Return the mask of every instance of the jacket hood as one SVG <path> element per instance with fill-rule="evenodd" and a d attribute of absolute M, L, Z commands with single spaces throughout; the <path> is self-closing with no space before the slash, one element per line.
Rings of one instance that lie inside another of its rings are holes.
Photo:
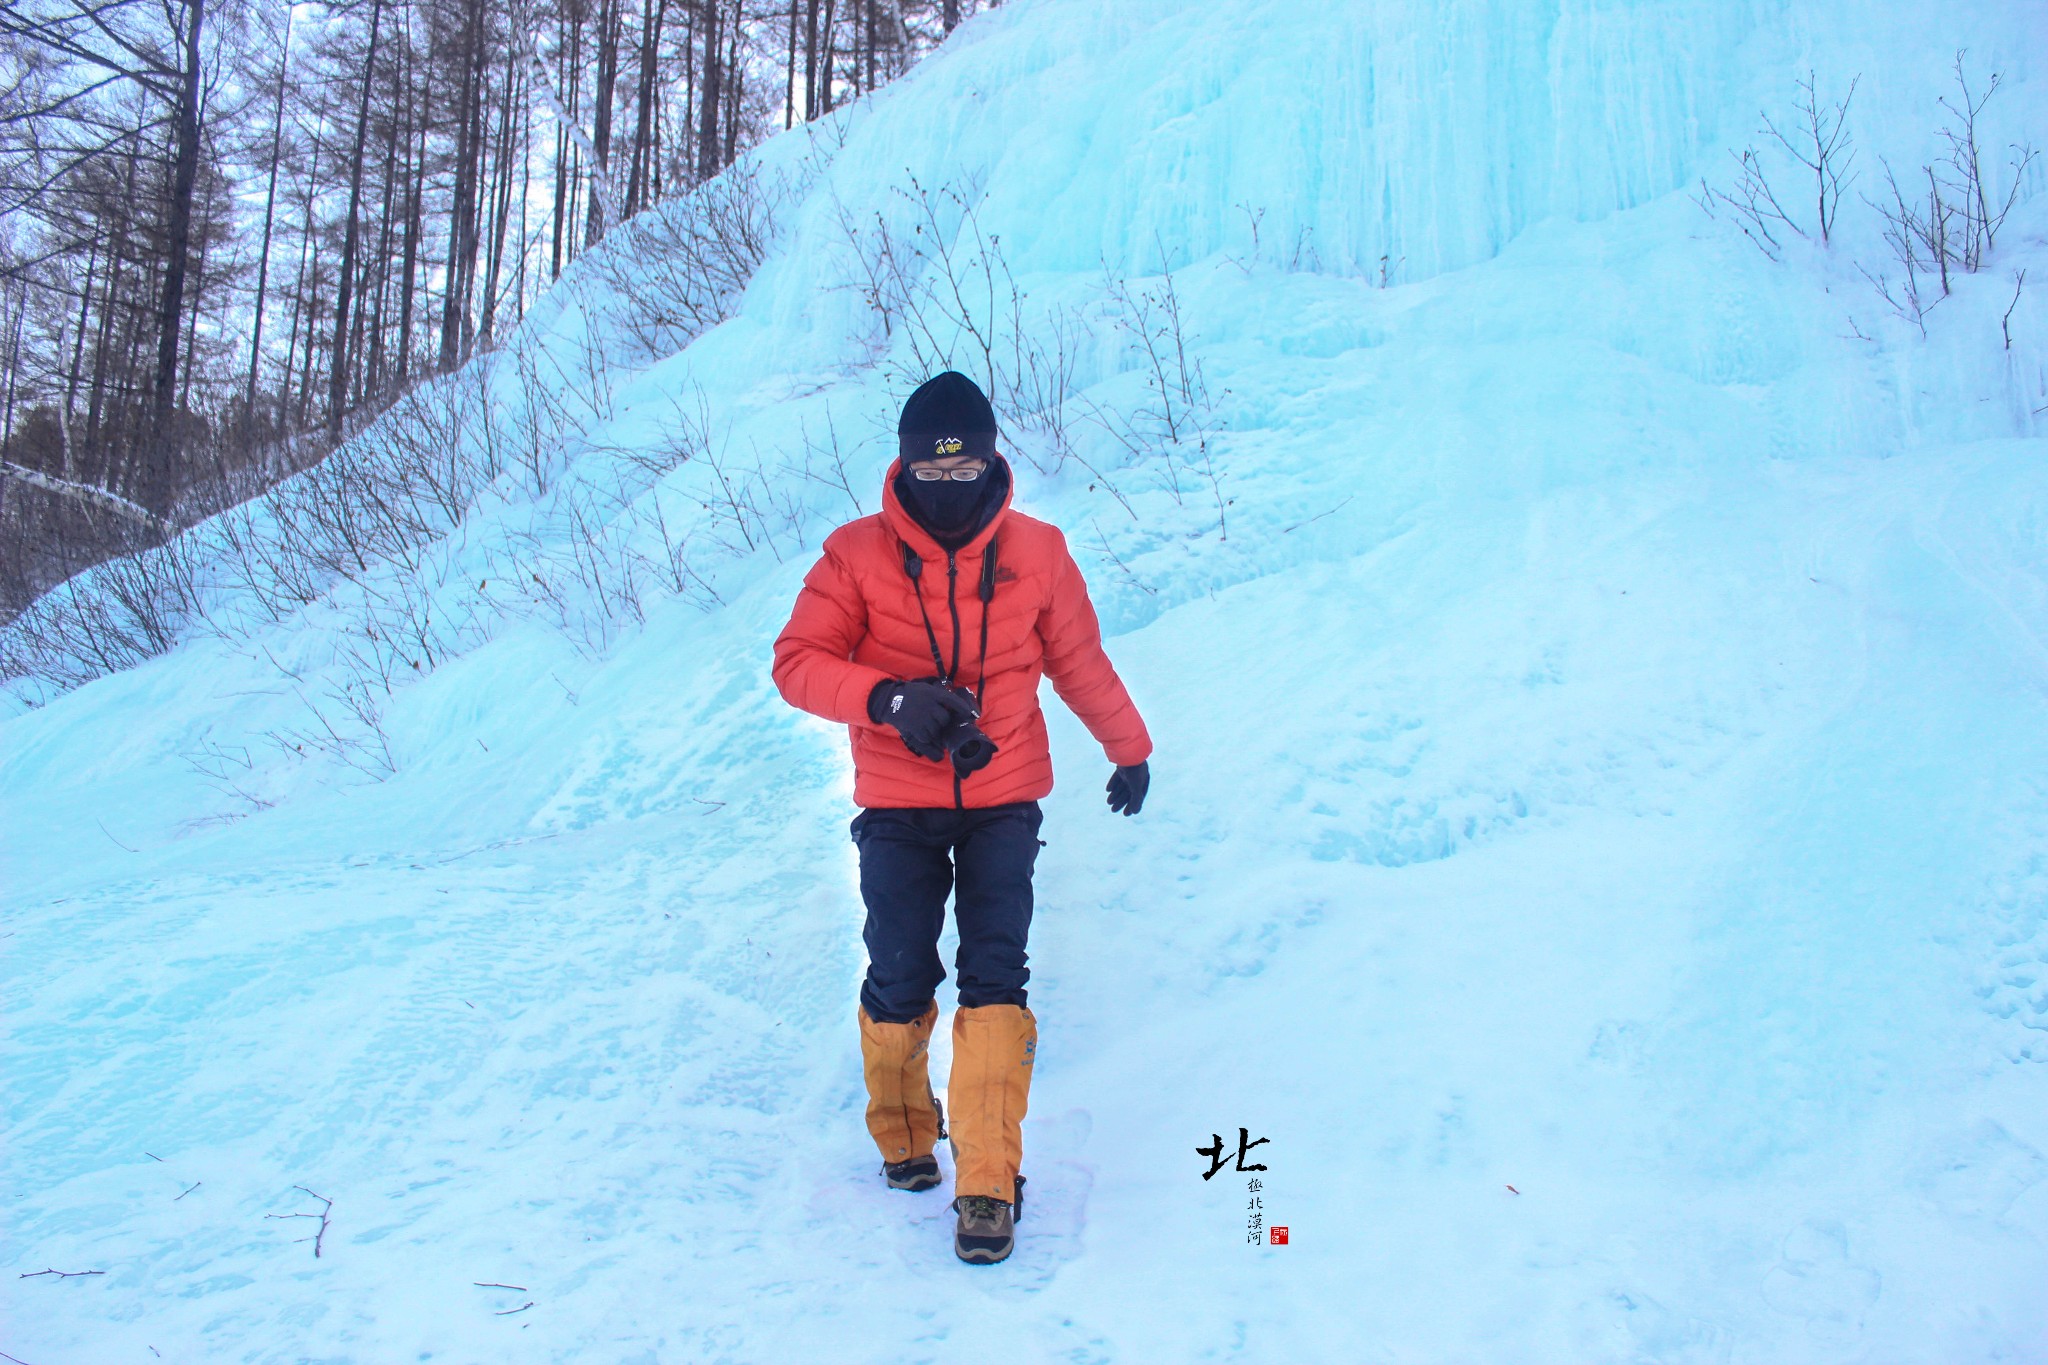
<path fill-rule="evenodd" d="M 904 462 L 899 458 L 892 462 L 885 475 L 882 499 L 882 518 L 891 531 L 923 558 L 944 559 L 947 548 L 918 521 L 898 496 L 896 485 Z M 992 473 L 999 468 L 1005 486 L 1001 503 L 975 535 L 954 550 L 956 558 L 980 555 L 997 532 L 1015 496 L 1015 480 L 1010 464 L 999 454 L 989 458 Z"/>

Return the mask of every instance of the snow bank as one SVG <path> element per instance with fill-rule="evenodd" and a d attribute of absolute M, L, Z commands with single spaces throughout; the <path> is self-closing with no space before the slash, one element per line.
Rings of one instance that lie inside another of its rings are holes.
<path fill-rule="evenodd" d="M 2048 282 L 2039 163 L 1990 263 L 1917 327 L 1886 312 L 1858 270 L 1884 264 L 1873 219 L 1852 202 L 1832 249 L 1797 241 L 1774 263 L 1693 200 L 1811 68 L 1828 90 L 1860 74 L 1853 119 L 1867 158 L 1927 159 L 1954 49 L 2004 73 L 1987 146 L 2048 126 L 2030 5 L 1183 5 L 1042 0 L 985 13 L 904 82 L 762 159 L 804 177 L 734 316 L 671 355 L 612 333 L 597 283 L 535 311 L 523 345 L 603 368 L 550 388 L 500 362 L 497 401 L 586 405 L 544 494 L 506 479 L 425 554 L 242 641 L 202 640 L 2 723 L 7 1265 L 105 1275 L 6 1279 L 1 1349 L 22 1359 L 489 1360 L 1088 1359 L 1712 1361 L 2031 1360 L 2048 1351 L 2039 1293 L 2048 1225 L 2048 746 L 2041 681 L 2048 658 L 2048 311 L 2010 273 Z M 1023 505 L 1068 529 L 1160 750 L 1144 815 L 1105 814 L 1100 751 L 1057 709 L 1032 987 L 1045 1057 L 1025 1134 L 1032 1195 L 1016 1256 L 994 1271 L 954 1264 L 943 1203 L 883 1190 L 863 1131 L 851 1009 L 861 963 L 842 737 L 774 696 L 765 655 L 824 528 L 873 504 L 916 338 L 856 288 L 859 243 L 919 241 L 920 185 L 948 244 L 1008 271 L 1031 346 L 1069 338 L 1071 423 L 1017 422 Z M 348 597 L 411 582 L 477 610 L 471 643 L 382 700 L 385 780 L 290 748 L 330 686 Z M 549 574 L 574 560 L 578 514 L 653 557 L 656 509 L 698 547 L 689 591 L 644 590 L 644 621 L 590 635 L 587 597 L 551 619 L 502 585 L 514 544 Z M 1165 307 L 1168 271 L 1201 368 L 1200 443 L 1162 444 L 1127 301 Z M 1244 1175 L 1203 1180 L 1198 1144 L 1266 1136 L 1263 1215 L 1291 1244 L 1247 1245 Z M 753 523 L 715 493 L 731 477 L 787 500 Z M 631 461 L 688 427 L 693 458 L 650 473 Z"/>

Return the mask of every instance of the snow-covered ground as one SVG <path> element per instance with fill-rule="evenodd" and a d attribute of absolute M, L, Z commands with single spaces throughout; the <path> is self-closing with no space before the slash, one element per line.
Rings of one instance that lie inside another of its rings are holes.
<path fill-rule="evenodd" d="M 37 1365 L 140 1361 L 786 1361 L 2037 1362 L 2048 1350 L 2048 304 L 2048 180 L 2038 162 L 1990 262 L 1917 330 L 1886 314 L 1855 266 L 1884 263 L 1873 214 L 1851 198 L 1839 241 L 1772 262 L 1690 199 L 1812 67 L 1826 92 L 1861 74 L 1852 115 L 1866 170 L 1929 158 L 1955 48 L 2003 76 L 1986 145 L 2048 140 L 2048 33 L 2034 3 L 1487 4 L 1025 0 L 988 13 L 821 142 L 793 137 L 764 155 L 815 170 L 737 316 L 677 354 L 619 362 L 613 411 L 579 459 L 648 440 L 701 388 L 732 451 L 789 451 L 833 420 L 854 446 L 852 497 L 815 491 L 782 542 L 705 563 L 720 604 L 664 597 L 602 652 L 513 613 L 389 703 L 389 780 L 281 753 L 262 734 L 308 724 L 295 687 L 331 657 L 321 610 L 240 641 L 205 638 L 0 723 L 0 905 L 7 1029 L 0 1075 L 0 1353 Z M 862 968 L 843 736 L 780 703 L 766 657 L 822 531 L 877 495 L 904 352 L 875 347 L 835 223 L 903 212 L 908 181 L 966 187 L 1035 307 L 1084 309 L 1079 386 L 1109 408 L 1142 405 L 1142 380 L 1100 309 L 1105 264 L 1159 296 L 1164 253 L 1215 405 L 1215 480 L 1129 460 L 1100 427 L 1077 439 L 1120 498 L 1074 461 L 1047 475 L 1020 457 L 1021 505 L 1068 528 L 1158 752 L 1143 815 L 1107 814 L 1102 755 L 1057 703 L 1031 999 L 1042 1030 L 1017 1254 L 995 1269 L 956 1263 L 944 1195 L 885 1191 L 863 1126 L 853 996 Z M 1249 1245 L 1246 1178 L 1194 1150 L 1263 1136 L 1262 1215 L 1290 1244 Z M 494 527 L 555 524 L 501 492 L 440 550 L 460 582 Z M 529 320 L 534 345 L 584 325 L 568 306 Z M 197 770 L 247 750 L 238 798 Z M 693 462 L 644 495 L 691 506 Z"/>

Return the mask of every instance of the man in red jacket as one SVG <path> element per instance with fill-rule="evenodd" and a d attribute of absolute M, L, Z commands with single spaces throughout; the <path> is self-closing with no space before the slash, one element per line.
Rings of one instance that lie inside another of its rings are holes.
<path fill-rule="evenodd" d="M 858 847 L 869 959 L 858 1016 L 868 1097 L 867 1119 L 891 1187 L 923 1191 L 941 1182 L 934 1151 L 943 1126 L 926 1067 L 943 968 L 937 949 L 950 890 L 960 939 L 949 1100 L 955 1169 L 956 1253 L 965 1261 L 990 1264 L 1009 1255 L 1021 1189 L 1021 1133 L 1036 1045 L 1035 1018 L 1026 1005 L 1026 951 L 1041 808 L 1054 783 L 1038 685 L 1042 673 L 1102 745 L 1115 771 L 1108 784 L 1110 807 L 1135 816 L 1148 790 L 1150 736 L 1104 651 L 1084 580 L 1058 528 L 1011 510 L 1012 470 L 996 449 L 997 428 L 990 402 L 968 377 L 948 370 L 922 385 L 903 407 L 898 456 L 885 481 L 882 512 L 843 525 L 828 537 L 774 646 L 773 678 L 791 705 L 849 726 L 855 770 L 853 837 Z"/>

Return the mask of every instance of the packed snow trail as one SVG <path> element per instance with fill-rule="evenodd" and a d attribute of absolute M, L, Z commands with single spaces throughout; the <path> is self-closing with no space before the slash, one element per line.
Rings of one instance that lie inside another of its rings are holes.
<path fill-rule="evenodd" d="M 663 778 L 675 742 L 653 647 L 636 682 L 613 667 L 549 703 L 562 738 L 561 826 L 492 848 L 407 837 L 454 788 L 396 779 L 374 815 L 359 792 L 236 826 L 197 867 L 172 859 L 17 916 L 16 976 L 8 1158 L 14 1259 L 111 1270 L 110 1280 L 10 1285 L 13 1330 L 50 1342 L 24 1357 L 104 1359 L 180 1341 L 247 1358 L 716 1359 L 951 1357 L 1008 1338 L 1048 1357 L 1333 1357 L 1381 1346 L 1391 1358 L 1832 1359 L 1990 1359 L 2026 1344 L 2039 1190 L 2037 1005 L 1976 997 L 2016 919 L 2042 948 L 2041 901 L 1997 911 L 1982 872 L 2037 879 L 2038 834 L 1988 817 L 2041 805 L 2039 716 L 2005 696 L 2013 638 L 1917 540 L 1950 536 L 1996 564 L 1996 528 L 2041 517 L 2032 448 L 1887 464 L 1851 510 L 1836 479 L 1686 511 L 1600 507 L 1642 529 L 1594 552 L 1595 528 L 1557 508 L 1555 547 L 1427 622 L 1389 618 L 1447 547 L 1243 585 L 1119 640 L 1123 661 L 1167 734 L 1237 733 L 1243 695 L 1319 697 L 1249 743 L 1186 748 L 1143 818 L 1114 820 L 1082 777 L 1052 801 L 1035 956 L 1047 1060 L 1026 1126 L 1034 1197 L 1012 1269 L 981 1279 L 951 1265 L 944 1200 L 885 1192 L 871 1168 L 845 1003 L 860 969 L 846 819 L 822 756 L 756 791 L 760 767 L 700 761 L 701 808 L 605 819 Z M 1270 1140 L 1265 1208 L 1293 1234 L 1287 1249 L 1243 1246 L 1242 1184 L 1202 1183 L 1194 1146 L 1243 1122 Z M 762 683 L 737 682 L 771 752 L 807 734 Z M 1730 525 L 1747 519 L 1806 552 L 1729 569 Z M 320 1261 L 273 1214 L 311 1209 L 296 1183 L 336 1201 Z M 1902 796 L 1962 766 L 1984 797 Z M 1056 736 L 1065 772 L 1099 767 L 1071 721 Z M 1218 637 L 1234 657 L 1189 666 Z"/>
<path fill-rule="evenodd" d="M 2019 355 L 1999 347 L 1997 281 L 1971 279 L 1920 339 L 1855 340 L 1868 289 L 1841 258 L 1771 264 L 1683 195 L 1810 59 L 1867 75 L 1870 146 L 1900 145 L 1959 37 L 1919 10 L 1570 10 L 1546 40 L 1497 6 L 1345 14 L 1407 77 L 1382 114 L 1486 75 L 1495 96 L 1381 135 L 1392 184 L 1418 185 L 1552 94 L 1565 179 L 1474 183 L 1401 217 L 1412 283 L 1377 289 L 1365 258 L 1292 271 L 1225 235 L 1262 140 L 1344 160 L 1356 118 L 1317 119 L 1322 74 L 1254 118 L 1269 66 L 1344 47 L 1291 7 L 1143 5 L 1097 20 L 1052 0 L 997 10 L 863 112 L 736 320 L 626 378 L 611 436 L 640 439 L 687 380 L 731 405 L 735 445 L 794 443 L 802 418 L 886 407 L 884 380 L 838 362 L 849 299 L 820 296 L 833 194 L 988 160 L 990 207 L 1037 290 L 1080 296 L 1111 232 L 1180 226 L 1193 259 L 1176 274 L 1224 408 L 1229 527 L 1135 471 L 1129 518 L 1079 470 L 1019 471 L 1020 506 L 1068 528 L 1159 749 L 1143 815 L 1108 815 L 1101 752 L 1047 693 L 1060 788 L 1048 803 L 1032 956 L 1041 1059 L 1024 1133 L 1031 1198 L 1012 1259 L 987 1270 L 954 1263 L 944 1196 L 884 1190 L 864 1127 L 853 1007 L 862 966 L 843 736 L 775 696 L 767 656 L 812 551 L 757 555 L 724 570 L 717 610 L 662 600 L 599 661 L 522 622 L 393 698 L 398 773 L 380 784 L 261 756 L 298 705 L 262 653 L 202 640 L 0 725 L 6 1005 L 0 1350 L 36 1365 L 163 1359 L 274 1361 L 1285 1360 L 1664 1362 L 2030 1361 L 2048 1356 L 2048 706 L 2048 445 L 2028 412 L 2048 311 L 2021 311 Z M 1342 184 L 1301 200 L 1323 250 L 1372 254 L 1384 221 Z M 1264 1139 L 1263 1212 L 1290 1244 L 1248 1245 L 1245 1179 L 1194 1150 L 1241 1127 Z M 2025 53 L 2026 8 L 1986 3 L 1956 21 L 1986 50 Z M 185 761 L 203 748 L 254 753 L 254 814 Z M 2007 228 L 2013 266 L 2048 263 L 2038 194 Z M 2039 79 L 2016 65 L 2000 98 L 2042 127 Z M 306 626 L 260 642 L 295 667 L 320 643 Z M 1625 90 L 1638 121 L 1584 131 Z"/>

